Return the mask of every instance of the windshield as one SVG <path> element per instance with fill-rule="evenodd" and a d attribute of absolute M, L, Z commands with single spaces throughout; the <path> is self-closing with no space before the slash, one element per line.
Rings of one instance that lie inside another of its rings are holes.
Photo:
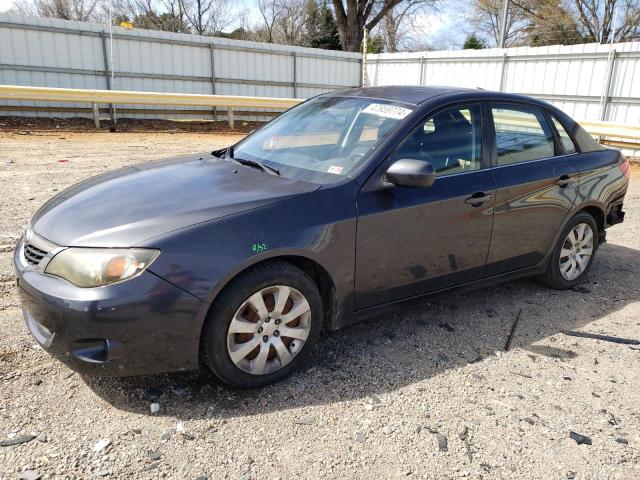
<path fill-rule="evenodd" d="M 277 169 L 283 176 L 316 183 L 329 183 L 337 181 L 349 174 L 386 135 L 397 122 L 412 112 L 410 108 L 379 100 L 351 97 L 338 97 L 332 96 L 313 99 L 292 109 L 271 122 L 235 146 L 232 156 L 237 159 L 257 161 Z"/>

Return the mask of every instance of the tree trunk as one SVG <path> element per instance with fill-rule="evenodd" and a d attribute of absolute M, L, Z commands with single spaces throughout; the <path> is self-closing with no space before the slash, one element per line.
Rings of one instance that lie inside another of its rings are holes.
<path fill-rule="evenodd" d="M 364 32 L 363 33 L 364 26 L 359 25 L 358 21 L 354 19 L 350 19 L 347 23 L 347 26 L 345 34 L 345 37 L 342 41 L 344 51 L 356 52 L 361 50 L 361 45 L 363 40 Z"/>
<path fill-rule="evenodd" d="M 373 29 L 384 17 L 388 12 L 401 2 L 401 0 L 384 0 L 383 6 L 373 18 L 368 18 L 372 15 L 373 1 L 359 0 L 347 0 L 347 7 L 346 12 L 344 7 L 343 0 L 333 0 L 335 15 L 343 50 L 354 52 L 360 50 L 363 37 L 363 30 L 366 25 L 369 30 Z"/>
<path fill-rule="evenodd" d="M 339 35 L 343 51 L 355 52 L 360 51 L 363 36 L 364 20 L 362 12 L 359 14 L 356 0 L 348 0 L 346 12 L 343 6 L 342 0 L 333 0 L 334 8 Z"/>

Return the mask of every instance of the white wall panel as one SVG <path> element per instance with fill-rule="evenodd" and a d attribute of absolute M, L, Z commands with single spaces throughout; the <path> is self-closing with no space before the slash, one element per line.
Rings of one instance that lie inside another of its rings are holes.
<path fill-rule="evenodd" d="M 579 120 L 598 120 L 601 116 L 600 102 L 608 79 L 608 57 L 611 48 L 616 52 L 612 74 L 605 119 L 622 123 L 640 124 L 640 42 L 608 45 L 590 44 L 569 46 L 523 47 L 504 49 L 496 49 L 368 55 L 367 68 L 370 85 L 388 85 L 397 84 L 414 85 L 419 82 L 421 63 L 423 71 L 422 76 L 424 85 L 440 85 L 479 88 L 539 96 L 556 105 Z"/>
<path fill-rule="evenodd" d="M 259 43 L 157 31 L 113 29 L 113 65 L 111 65 L 111 45 L 108 26 L 55 19 L 23 17 L 0 13 L 0 83 L 7 84 L 78 88 L 107 89 L 102 34 L 106 37 L 106 50 L 109 66 L 115 73 L 112 89 L 207 94 L 213 93 L 212 73 L 216 73 L 215 92 L 221 94 L 252 96 L 292 97 L 305 98 L 329 91 L 359 86 L 361 75 L 360 54 Z M 176 108 L 176 115 L 135 113 L 126 116 L 153 118 L 180 118 L 183 110 L 202 110 L 204 119 L 212 109 Z M 71 104 L 12 102 L 0 101 L 0 105 L 71 107 Z M 147 110 L 167 110 L 166 106 L 134 106 L 124 105 L 117 108 L 143 108 Z M 78 113 L 44 112 L 45 116 L 78 116 Z M 5 111 L 0 114 L 36 115 L 34 112 Z M 271 118 L 257 111 L 255 119 Z M 295 83 L 294 90 L 294 51 L 296 56 Z M 211 64 L 213 44 L 214 72 Z M 72 105 L 84 109 L 89 105 Z M 82 116 L 90 116 L 88 111 Z"/>

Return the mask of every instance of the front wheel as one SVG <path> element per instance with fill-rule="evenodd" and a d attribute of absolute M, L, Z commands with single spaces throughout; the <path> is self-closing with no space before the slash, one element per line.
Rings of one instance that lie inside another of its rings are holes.
<path fill-rule="evenodd" d="M 228 285 L 213 305 L 203 330 L 201 350 L 204 361 L 214 374 L 231 386 L 242 388 L 252 388 L 279 381 L 301 365 L 310 354 L 319 335 L 322 321 L 322 303 L 318 288 L 307 274 L 289 263 L 273 262 L 255 268 L 242 274 Z"/>
<path fill-rule="evenodd" d="M 597 249 L 598 227 L 593 217 L 585 212 L 580 212 L 573 217 L 564 228 L 552 253 L 546 270 L 540 279 L 547 285 L 556 289 L 568 289 L 583 281 L 592 264 Z"/>

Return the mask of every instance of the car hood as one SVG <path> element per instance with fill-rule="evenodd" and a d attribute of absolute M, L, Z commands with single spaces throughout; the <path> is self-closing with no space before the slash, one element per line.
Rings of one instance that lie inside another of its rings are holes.
<path fill-rule="evenodd" d="M 35 233 L 61 246 L 81 246 L 122 247 L 133 246 L 153 237 L 195 224 L 267 205 L 316 190 L 320 186 L 271 175 L 253 167 L 243 166 L 205 154 L 142 164 L 118 170 L 86 180 L 62 192 L 47 202 L 32 218 L 31 227 Z"/>

